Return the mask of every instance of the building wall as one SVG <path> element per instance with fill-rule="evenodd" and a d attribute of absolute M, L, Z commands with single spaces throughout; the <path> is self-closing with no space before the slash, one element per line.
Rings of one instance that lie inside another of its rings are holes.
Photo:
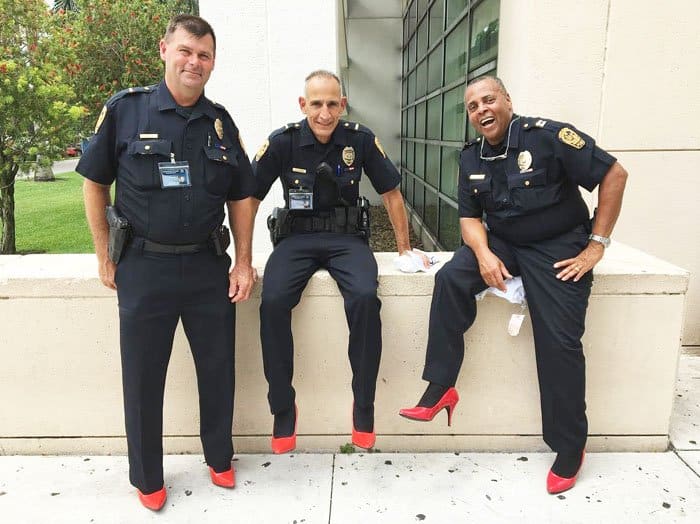
<path fill-rule="evenodd" d="M 695 22 L 700 18 L 700 4 L 693 0 L 672 0 L 663 4 L 648 2 L 650 8 L 640 8 L 640 2 L 632 0 L 594 0 L 579 2 L 502 0 L 498 71 L 511 92 L 516 111 L 571 122 L 596 138 L 599 144 L 618 158 L 630 174 L 622 212 L 614 233 L 615 238 L 687 269 L 692 273 L 687 297 L 683 341 L 683 345 L 700 345 L 700 209 L 691 180 L 697 178 L 700 158 L 700 103 L 695 88 L 700 82 L 700 39 Z"/>

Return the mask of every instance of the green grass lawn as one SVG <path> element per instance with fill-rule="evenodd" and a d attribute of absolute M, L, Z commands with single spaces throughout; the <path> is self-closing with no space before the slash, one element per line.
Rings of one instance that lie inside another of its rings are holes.
<path fill-rule="evenodd" d="M 54 182 L 16 181 L 15 188 L 16 246 L 19 253 L 93 253 L 93 246 L 84 211 L 82 188 L 83 177 L 74 172 L 58 174 Z"/>

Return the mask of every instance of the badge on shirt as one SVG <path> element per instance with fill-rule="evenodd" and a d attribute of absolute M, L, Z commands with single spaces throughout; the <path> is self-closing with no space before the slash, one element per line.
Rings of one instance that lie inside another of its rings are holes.
<path fill-rule="evenodd" d="M 383 149 L 378 137 L 375 136 L 375 144 L 377 148 L 384 158 L 388 157 Z"/>
<path fill-rule="evenodd" d="M 214 123 L 214 127 L 219 140 L 223 140 L 224 134 L 223 129 L 223 125 L 222 121 L 218 118 L 217 118 Z"/>
<path fill-rule="evenodd" d="M 559 131 L 558 136 L 559 140 L 564 143 L 568 145 L 577 149 L 582 149 L 585 145 L 585 141 L 574 131 L 568 127 L 564 127 Z"/>
<path fill-rule="evenodd" d="M 532 156 L 529 151 L 525 150 L 525 151 L 520 152 L 517 158 L 517 163 L 519 168 L 521 172 L 523 172 L 530 168 L 532 164 Z"/>
<path fill-rule="evenodd" d="M 255 159 L 257 163 L 263 156 L 266 152 L 269 146 L 269 140 L 266 140 L 261 146 L 256 154 Z"/>
<path fill-rule="evenodd" d="M 348 146 L 343 149 L 342 154 L 342 159 L 345 164 L 349 167 L 354 163 L 355 157 L 355 151 L 353 147 L 349 146 Z"/>
<path fill-rule="evenodd" d="M 103 107 L 101 112 L 96 123 L 95 129 L 94 130 L 94 134 L 97 134 L 100 128 L 100 127 L 104 120 L 107 114 L 107 109 L 106 105 Z"/>

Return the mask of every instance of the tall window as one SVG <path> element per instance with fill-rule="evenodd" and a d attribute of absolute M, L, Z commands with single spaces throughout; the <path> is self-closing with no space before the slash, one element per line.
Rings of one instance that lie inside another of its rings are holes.
<path fill-rule="evenodd" d="M 461 243 L 458 220 L 457 201 L 457 190 L 459 155 L 465 141 L 474 137 L 475 132 L 468 124 L 463 99 L 464 90 L 468 80 L 484 74 L 495 74 L 497 65 L 498 31 L 500 0 L 410 0 L 403 14 L 403 33 L 401 159 L 403 197 L 443 249 L 454 251 Z"/>

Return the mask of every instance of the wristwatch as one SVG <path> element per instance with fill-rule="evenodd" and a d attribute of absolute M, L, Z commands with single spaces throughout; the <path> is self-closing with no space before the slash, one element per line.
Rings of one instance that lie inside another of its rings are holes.
<path fill-rule="evenodd" d="M 606 237 L 594 234 L 590 234 L 588 238 L 593 241 L 597 242 L 603 245 L 604 248 L 608 248 L 610 246 L 611 240 L 609 237 Z"/>

